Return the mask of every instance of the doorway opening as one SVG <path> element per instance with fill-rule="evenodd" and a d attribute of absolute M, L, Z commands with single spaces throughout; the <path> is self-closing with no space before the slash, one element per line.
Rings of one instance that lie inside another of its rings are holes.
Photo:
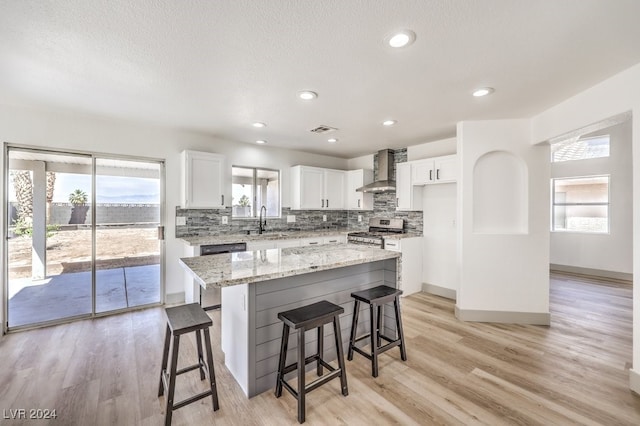
<path fill-rule="evenodd" d="M 56 323 L 161 304 L 163 300 L 163 242 L 160 238 L 163 222 L 164 165 L 162 161 L 54 151 L 5 145 L 5 166 L 6 240 L 5 262 L 7 331 Z"/>

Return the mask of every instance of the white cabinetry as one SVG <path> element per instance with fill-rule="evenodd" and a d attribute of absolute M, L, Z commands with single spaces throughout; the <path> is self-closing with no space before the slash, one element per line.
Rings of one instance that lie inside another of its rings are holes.
<path fill-rule="evenodd" d="M 396 210 L 422 210 L 422 188 L 413 186 L 412 181 L 412 170 L 413 164 L 410 162 L 396 163 Z"/>
<path fill-rule="evenodd" d="M 345 234 L 341 234 L 337 235 L 327 236 L 323 237 L 323 243 L 326 244 L 343 244 L 347 242 L 347 238 Z"/>
<path fill-rule="evenodd" d="M 293 166 L 291 169 L 291 209 L 313 209 L 318 210 L 323 209 L 336 210 L 345 208 L 346 172 L 341 170 L 326 169 L 306 166 Z"/>
<path fill-rule="evenodd" d="M 413 161 L 412 176 L 412 185 L 419 185 L 455 182 L 457 179 L 457 155 L 450 155 L 448 156 L 444 156 L 421 160 Z"/>
<path fill-rule="evenodd" d="M 224 208 L 226 204 L 225 197 L 226 182 L 225 169 L 225 160 L 224 156 L 217 154 L 203 152 L 189 151 L 187 150 L 182 152 L 182 208 Z"/>
<path fill-rule="evenodd" d="M 401 268 L 402 266 L 400 288 L 403 292 L 403 296 L 407 296 L 422 290 L 422 237 L 417 237 L 413 238 L 393 239 L 384 239 L 384 249 L 401 253 Z"/>
<path fill-rule="evenodd" d="M 267 240 L 265 241 L 251 241 L 247 242 L 246 246 L 246 250 L 248 251 L 261 250 L 273 249 L 278 248 L 277 243 L 275 240 Z"/>
<path fill-rule="evenodd" d="M 373 182 L 373 171 L 371 170 L 357 169 L 359 170 L 352 170 L 347 172 L 347 186 L 346 190 L 347 196 L 347 204 L 346 206 L 348 210 L 373 210 L 373 194 L 369 193 L 357 192 L 356 189 Z"/>

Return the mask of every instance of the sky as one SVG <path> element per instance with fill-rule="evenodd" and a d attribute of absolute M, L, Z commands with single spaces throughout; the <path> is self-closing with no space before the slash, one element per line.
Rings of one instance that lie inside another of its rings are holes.
<path fill-rule="evenodd" d="M 160 183 L 159 179 L 112 176 L 106 176 L 98 175 L 96 181 L 97 197 L 96 201 L 99 203 L 160 203 Z M 77 189 L 80 189 L 86 193 L 90 200 L 91 190 L 91 179 L 90 175 L 63 173 L 56 173 L 56 180 L 54 190 L 53 202 L 68 202 L 69 195 Z M 15 195 L 12 184 L 10 187 L 10 201 L 15 201 Z"/>

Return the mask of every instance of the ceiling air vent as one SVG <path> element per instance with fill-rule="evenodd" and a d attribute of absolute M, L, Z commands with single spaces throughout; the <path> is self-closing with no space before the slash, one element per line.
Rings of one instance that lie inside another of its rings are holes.
<path fill-rule="evenodd" d="M 320 134 L 329 133 L 338 130 L 338 129 L 330 127 L 331 126 L 321 125 L 309 131 L 313 132 L 312 133 Z"/>

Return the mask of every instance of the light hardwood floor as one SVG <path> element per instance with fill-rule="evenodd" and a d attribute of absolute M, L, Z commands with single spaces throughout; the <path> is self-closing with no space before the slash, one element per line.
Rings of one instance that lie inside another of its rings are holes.
<path fill-rule="evenodd" d="M 628 371 L 631 359 L 632 307 L 631 285 L 553 274 L 551 282 L 552 327 L 459 322 L 453 315 L 453 301 L 422 293 L 403 299 L 402 308 L 409 361 L 401 363 L 398 349 L 381 355 L 379 378 L 370 377 L 370 364 L 361 356 L 347 363 L 349 397 L 341 396 L 337 379 L 307 395 L 307 424 L 403 424 L 563 425 L 567 424 L 640 425 L 640 397 L 628 389 Z M 115 425 L 159 425 L 163 423 L 164 398 L 156 398 L 165 323 L 163 310 L 158 308 L 13 334 L 0 340 L 0 424 Z M 268 425 L 297 424 L 295 400 L 285 392 L 279 400 L 269 391 L 248 401 L 222 363 L 222 353 L 214 348 L 221 409 L 214 413 L 208 398 L 175 411 L 174 425 Z M 56 409 L 56 421 L 9 420 L 10 409 Z M 205 388 L 195 371 L 178 377 L 177 399 Z M 194 355 L 194 340 L 184 339 L 179 364 L 191 363 Z M 219 313 L 214 313 L 213 342 L 218 341 Z"/>

